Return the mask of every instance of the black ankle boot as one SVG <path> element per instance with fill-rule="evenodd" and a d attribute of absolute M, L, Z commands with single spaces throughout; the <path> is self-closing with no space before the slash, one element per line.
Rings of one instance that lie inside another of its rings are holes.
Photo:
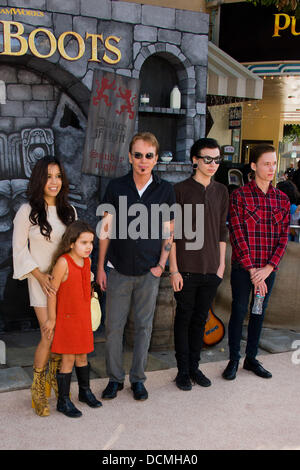
<path fill-rule="evenodd" d="M 58 387 L 58 392 L 57 411 L 61 412 L 68 417 L 75 418 L 82 416 L 82 413 L 75 406 L 71 401 L 69 397 L 70 393 L 70 389 L 71 377 L 72 373 L 60 373 L 60 372 L 56 374 Z"/>
<path fill-rule="evenodd" d="M 79 367 L 75 367 L 75 369 L 78 381 L 79 389 L 79 401 L 86 403 L 89 406 L 93 408 L 101 407 L 102 403 L 96 399 L 90 388 L 89 379 L 89 374 L 90 368 L 89 363 L 87 366 Z"/>
<path fill-rule="evenodd" d="M 192 389 L 192 386 L 189 375 L 190 374 L 178 371 L 178 373 L 175 379 L 176 386 L 180 389 L 186 391 L 188 391 Z"/>

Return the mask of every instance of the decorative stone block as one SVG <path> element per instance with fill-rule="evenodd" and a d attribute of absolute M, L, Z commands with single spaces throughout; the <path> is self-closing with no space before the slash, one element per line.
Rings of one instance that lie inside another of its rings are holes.
<path fill-rule="evenodd" d="M 134 61 L 135 59 L 141 48 L 141 47 L 140 43 L 136 42 L 133 45 L 133 57 Z"/>
<path fill-rule="evenodd" d="M 42 10 L 42 11 L 46 10 L 46 0 L 10 0 L 8 4 L 12 7 L 18 7 L 18 8 L 22 7 L 28 9 L 33 9 Z M 3 5 L 4 3 L 2 0 L 1 4 Z M 6 0 L 5 5 L 7 5 L 7 1 Z"/>
<path fill-rule="evenodd" d="M 191 108 L 189 109 L 188 109 L 186 114 L 187 114 L 188 117 L 192 117 L 192 119 L 195 115 L 196 117 L 196 109 L 192 108 Z"/>
<path fill-rule="evenodd" d="M 197 102 L 196 105 L 196 110 L 197 114 L 202 115 L 206 115 L 206 103 L 201 103 Z"/>
<path fill-rule="evenodd" d="M 50 11 L 60 12 L 63 13 L 67 13 L 75 15 L 80 13 L 80 0 L 70 0 L 66 1 L 58 0 L 47 0 L 47 9 Z M 83 2 L 89 5 L 93 2 L 91 0 L 87 2 Z M 102 2 L 104 0 L 101 0 L 101 4 Z"/>
<path fill-rule="evenodd" d="M 0 106 L 1 116 L 15 117 L 19 117 L 23 116 L 23 102 L 17 101 L 7 101 L 6 104 L 1 104 Z"/>
<path fill-rule="evenodd" d="M 98 21 L 98 34 L 103 34 L 104 37 L 107 37 L 111 35 L 115 35 L 121 38 L 120 42 L 115 46 L 121 51 L 121 59 L 118 63 L 110 65 L 106 64 L 108 66 L 115 68 L 127 68 L 132 66 L 132 58 L 133 50 L 132 52 L 133 36 L 133 30 L 134 26 L 130 24 L 123 23 L 111 21 Z M 117 59 L 114 53 L 106 51 L 107 55 L 113 59 Z M 102 66 L 106 63 L 102 62 Z"/>
<path fill-rule="evenodd" d="M 15 68 L 7 65 L 1 65 L 0 70 L 0 80 L 2 80 L 6 83 L 17 83 L 17 72 Z"/>
<path fill-rule="evenodd" d="M 55 13 L 53 15 L 53 19 L 55 36 L 58 37 L 64 32 L 67 31 L 72 31 L 73 26 L 72 21 L 72 17 L 71 15 Z"/>
<path fill-rule="evenodd" d="M 194 79 L 190 79 L 184 79 L 179 82 L 180 88 L 180 90 L 184 91 L 187 93 L 190 91 L 188 90 L 192 90 L 192 92 L 195 92 L 196 82 L 196 80 Z"/>
<path fill-rule="evenodd" d="M 142 5 L 142 24 L 164 28 L 171 29 L 175 29 L 175 9 L 159 7 L 150 5 Z"/>
<path fill-rule="evenodd" d="M 27 117 L 46 117 L 47 115 L 46 102 L 40 101 L 32 101 L 30 102 L 25 102 L 24 105 L 24 116 Z"/>
<path fill-rule="evenodd" d="M 121 1 L 123 2 L 112 2 L 112 12 L 111 12 L 113 21 L 114 20 L 121 21 L 124 21 L 135 24 L 140 23 L 141 19 L 141 5 L 125 2 Z"/>
<path fill-rule="evenodd" d="M 175 44 L 179 45 L 181 41 L 181 32 L 172 30 L 164 29 L 159 29 L 158 32 L 158 41 L 170 43 L 168 44 Z"/>
<path fill-rule="evenodd" d="M 207 68 L 203 66 L 197 66 L 196 68 L 195 66 L 196 78 L 196 99 L 198 102 L 202 102 L 206 101 L 207 81 Z"/>
<path fill-rule="evenodd" d="M 91 18 L 79 16 L 77 16 L 73 18 L 73 31 L 79 33 L 84 39 L 87 32 L 92 34 L 96 34 L 97 30 L 97 21 L 95 18 Z M 88 39 L 86 43 L 90 43 L 91 39 Z"/>
<path fill-rule="evenodd" d="M 166 44 L 164 43 L 157 43 L 155 46 L 156 53 L 157 52 L 165 52 L 166 50 Z"/>
<path fill-rule="evenodd" d="M 48 117 L 52 117 L 54 114 L 56 110 L 57 104 L 57 102 L 55 101 L 47 101 L 47 115 Z"/>
<path fill-rule="evenodd" d="M 23 23 L 25 28 L 25 32 L 30 32 L 30 29 L 25 27 L 28 25 L 34 26 L 34 28 L 33 29 L 40 26 L 41 27 L 51 28 L 52 26 L 52 18 L 51 14 L 47 13 L 45 10 L 44 15 L 37 16 L 39 15 L 31 15 L 27 14 L 26 16 L 24 15 L 14 15 L 14 21 L 19 21 Z M 26 7 L 26 9 L 31 9 L 27 7 Z M 45 9 L 40 9 L 43 10 Z"/>
<path fill-rule="evenodd" d="M 176 10 L 176 29 L 183 31 L 199 34 L 208 34 L 209 26 L 209 14 L 200 13 L 192 11 L 184 10 Z"/>
<path fill-rule="evenodd" d="M 6 21 L 11 21 L 13 20 L 13 16 L 12 14 L 8 14 L 2 13 L 4 14 L 0 14 L 0 20 L 3 21 L 3 20 Z M 3 4 L 3 2 L 1 2 L 3 7 L 7 5 L 7 3 Z"/>
<path fill-rule="evenodd" d="M 183 33 L 182 38 L 182 51 L 185 55 L 190 60 L 193 65 L 207 65 L 208 43 L 208 37 L 204 35 L 198 35 L 187 33 Z"/>
<path fill-rule="evenodd" d="M 87 63 L 91 46 L 90 44 L 87 44 L 85 53 L 81 59 L 72 61 L 73 60 L 67 60 L 63 58 L 58 59 L 61 66 L 75 77 L 81 78 L 85 75 L 87 67 Z M 75 57 L 78 53 L 77 40 L 70 40 L 65 48 L 66 53 L 71 57 Z"/>
<path fill-rule="evenodd" d="M 141 41 L 156 42 L 157 40 L 157 28 L 155 27 L 146 26 L 142 25 L 136 25 L 134 28 L 134 41 Z"/>
<path fill-rule="evenodd" d="M 92 90 L 93 78 L 93 71 L 89 70 L 86 74 L 82 81 L 87 88 L 91 91 Z"/>
<path fill-rule="evenodd" d="M 11 84 L 7 86 L 7 99 L 10 100 L 26 101 L 32 99 L 32 93 L 31 86 L 27 85 L 26 85 Z"/>
<path fill-rule="evenodd" d="M 172 54 L 177 57 L 179 55 L 180 51 L 177 46 L 173 45 L 174 44 L 169 44 L 167 43 L 165 47 L 166 47 L 166 52 L 168 52 Z"/>
<path fill-rule="evenodd" d="M 129 77 L 131 77 L 131 71 L 128 69 L 117 69 L 116 72 L 117 74 Z"/>
<path fill-rule="evenodd" d="M 149 50 L 151 54 L 154 54 L 156 51 L 156 49 L 154 45 L 152 45 L 148 47 Z"/>
<path fill-rule="evenodd" d="M 9 133 L 13 131 L 14 127 L 14 120 L 13 118 L 5 117 L 4 118 L 0 118 L 0 127 L 2 132 L 4 132 Z"/>
<path fill-rule="evenodd" d="M 34 100 L 52 100 L 54 95 L 53 86 L 51 85 L 33 85 L 32 90 L 32 95 Z"/>
<path fill-rule="evenodd" d="M 112 11 L 111 4 L 111 0 L 88 0 L 90 1 L 84 0 L 80 0 L 80 11 L 81 15 L 93 17 L 101 19 L 111 19 L 111 9 Z"/>
<path fill-rule="evenodd" d="M 141 54 L 139 54 L 136 59 L 134 63 L 134 66 L 136 70 L 140 70 L 145 60 L 145 57 Z"/>
<path fill-rule="evenodd" d="M 15 132 L 18 131 L 20 132 L 23 128 L 31 128 L 36 127 L 37 121 L 36 123 L 36 118 L 27 117 L 29 118 L 27 118 L 24 117 L 20 118 L 15 118 L 14 123 L 14 128 Z M 39 124 L 40 126 L 40 121 Z"/>

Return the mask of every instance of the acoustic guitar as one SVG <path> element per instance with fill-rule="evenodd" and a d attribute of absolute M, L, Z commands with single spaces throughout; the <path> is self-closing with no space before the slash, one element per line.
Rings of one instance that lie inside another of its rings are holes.
<path fill-rule="evenodd" d="M 222 321 L 217 316 L 213 311 L 211 307 L 209 310 L 208 317 L 206 322 L 204 334 L 203 339 L 204 344 L 208 346 L 211 346 L 217 344 L 224 338 L 225 332 L 225 327 Z"/>

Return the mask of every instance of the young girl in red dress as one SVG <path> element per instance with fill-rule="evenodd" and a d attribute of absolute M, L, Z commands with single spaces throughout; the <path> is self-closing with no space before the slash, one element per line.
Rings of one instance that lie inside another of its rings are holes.
<path fill-rule="evenodd" d="M 56 295 L 51 295 L 48 299 L 48 319 L 44 326 L 44 331 L 50 338 L 54 334 L 51 351 L 62 355 L 61 367 L 57 374 L 58 392 L 57 410 L 69 417 L 80 417 L 82 414 L 70 400 L 70 389 L 71 377 L 74 364 L 79 387 L 79 401 L 87 403 L 91 407 L 99 407 L 103 404 L 96 399 L 91 391 L 89 383 L 89 366 L 86 355 L 94 350 L 91 320 L 91 262 L 89 257 L 93 248 L 94 232 L 85 222 L 76 221 L 69 225 L 54 256 L 51 285 L 56 291 Z"/>

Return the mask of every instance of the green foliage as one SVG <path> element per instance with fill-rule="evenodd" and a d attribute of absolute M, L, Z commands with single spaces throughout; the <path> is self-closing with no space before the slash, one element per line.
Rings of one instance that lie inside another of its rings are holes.
<path fill-rule="evenodd" d="M 297 0 L 245 0 L 249 3 L 251 3 L 255 6 L 264 6 L 269 7 L 273 6 L 276 7 L 279 12 L 281 12 L 291 14 L 297 18 L 300 18 L 300 2 Z"/>
<path fill-rule="evenodd" d="M 300 142 L 300 125 L 294 124 L 286 124 L 288 125 L 284 125 L 283 140 L 285 142 L 294 142 L 295 140 L 299 140 Z"/>

